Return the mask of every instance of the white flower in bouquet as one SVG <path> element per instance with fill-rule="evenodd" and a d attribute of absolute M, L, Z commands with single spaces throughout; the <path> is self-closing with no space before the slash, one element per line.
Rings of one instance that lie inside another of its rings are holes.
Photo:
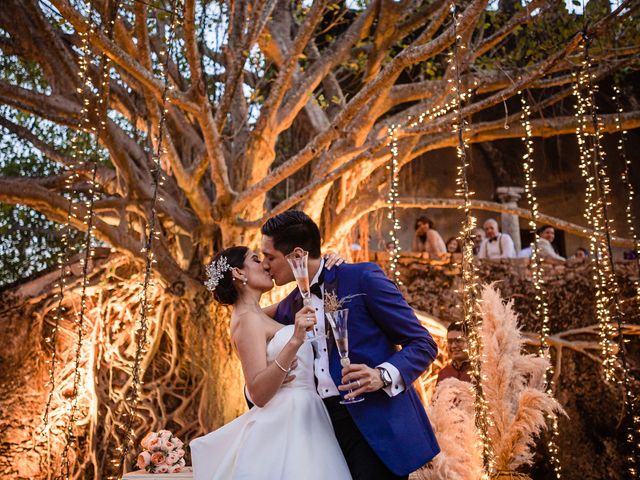
<path fill-rule="evenodd" d="M 154 473 L 169 473 L 169 466 L 168 466 L 165 464 L 161 464 L 156 467 Z"/>
<path fill-rule="evenodd" d="M 184 445 L 184 443 L 178 438 L 174 436 L 173 438 L 172 436 L 172 443 L 174 443 L 177 449 L 181 449 Z M 182 455 L 184 455 L 184 450 L 181 452 L 183 452 Z"/>
<path fill-rule="evenodd" d="M 174 446 L 172 442 L 171 444 L 170 438 L 165 437 L 161 436 L 159 439 L 158 450 L 167 452 L 170 451 L 174 449 Z"/>
<path fill-rule="evenodd" d="M 175 451 L 175 452 L 180 458 L 184 457 L 185 453 L 184 449 L 183 449 L 180 447 L 178 447 Z"/>
<path fill-rule="evenodd" d="M 138 456 L 137 460 L 137 464 L 138 468 L 143 469 L 145 469 L 151 462 L 151 454 L 147 451 L 142 451 Z"/>
<path fill-rule="evenodd" d="M 171 466 L 175 464 L 180 460 L 180 456 L 174 451 L 171 451 L 166 457 L 166 464 Z"/>
<path fill-rule="evenodd" d="M 184 467 L 178 464 L 174 465 L 169 466 L 169 473 L 178 473 L 182 471 Z"/>
<path fill-rule="evenodd" d="M 161 430 L 158 432 L 158 436 L 163 439 L 169 440 L 172 436 L 172 433 L 168 430 Z"/>

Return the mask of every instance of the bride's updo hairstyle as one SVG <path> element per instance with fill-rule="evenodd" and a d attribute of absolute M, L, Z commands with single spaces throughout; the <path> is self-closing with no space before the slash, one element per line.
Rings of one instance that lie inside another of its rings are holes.
<path fill-rule="evenodd" d="M 248 248 L 244 246 L 235 246 L 226 249 L 217 254 L 207 268 L 207 280 L 205 283 L 206 287 L 212 292 L 216 301 L 225 305 L 232 305 L 238 300 L 238 291 L 234 283 L 232 272 L 232 268 L 243 268 Z"/>

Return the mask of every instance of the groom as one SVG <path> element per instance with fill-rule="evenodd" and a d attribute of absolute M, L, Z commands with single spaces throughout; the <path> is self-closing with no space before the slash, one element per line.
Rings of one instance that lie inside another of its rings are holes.
<path fill-rule="evenodd" d="M 302 211 L 289 210 L 270 219 L 262 227 L 263 266 L 271 275 L 277 285 L 284 285 L 294 280 L 293 274 L 284 256 L 299 247 L 309 252 L 309 276 L 311 280 L 312 306 L 316 311 L 316 333 L 319 337 L 314 365 L 318 393 L 327 406 L 337 438 L 354 480 L 403 479 L 428 462 L 440 451 L 424 409 L 412 384 L 437 356 L 437 346 L 427 330 L 423 328 L 397 288 L 375 263 L 345 264 L 326 270 L 320 252 L 320 233 L 316 224 Z M 325 328 L 323 295 L 326 289 L 336 292 L 339 298 L 355 295 L 349 302 L 349 355 L 352 365 L 342 369 L 336 347 L 323 336 Z M 280 323 L 291 324 L 302 303 L 298 288 L 278 305 L 275 317 Z M 345 406 L 338 403 L 350 388 L 354 391 L 346 397 L 364 395 L 364 402 Z"/>

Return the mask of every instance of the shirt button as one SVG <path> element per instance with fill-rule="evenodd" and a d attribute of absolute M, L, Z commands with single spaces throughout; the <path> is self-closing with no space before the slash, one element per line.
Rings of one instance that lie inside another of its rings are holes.
<path fill-rule="evenodd" d="M 324 369 L 322 367 L 321 371 L 324 372 Z"/>
<path fill-rule="evenodd" d="M 396 390 L 400 388 L 399 387 L 397 384 L 395 387 Z"/>
<path fill-rule="evenodd" d="M 319 311 L 319 308 L 317 307 L 314 309 L 317 311 Z"/>
<path fill-rule="evenodd" d="M 328 350 L 325 348 L 322 349 L 326 352 Z"/>
<path fill-rule="evenodd" d="M 328 389 L 325 389 L 325 393 L 328 393 Z"/>

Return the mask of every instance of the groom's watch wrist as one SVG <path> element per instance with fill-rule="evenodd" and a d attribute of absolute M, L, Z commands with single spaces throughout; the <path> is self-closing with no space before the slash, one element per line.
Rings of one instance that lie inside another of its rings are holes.
<path fill-rule="evenodd" d="M 382 367 L 376 367 L 379 372 L 381 381 L 383 386 L 382 388 L 386 388 L 390 386 L 392 383 L 392 379 L 390 374 L 386 368 Z"/>

